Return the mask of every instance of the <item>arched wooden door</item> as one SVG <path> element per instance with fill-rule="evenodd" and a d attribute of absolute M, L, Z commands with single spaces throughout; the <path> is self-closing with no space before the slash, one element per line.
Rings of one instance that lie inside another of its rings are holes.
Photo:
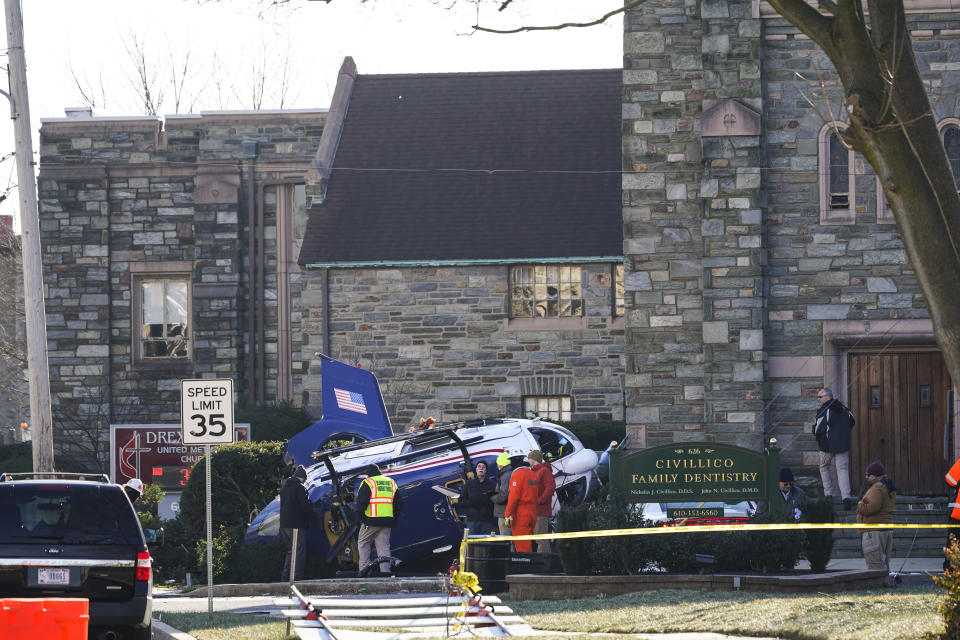
<path fill-rule="evenodd" d="M 948 419 L 947 393 L 952 384 L 940 352 L 922 352 L 851 353 L 848 357 L 849 388 L 850 392 L 849 405 L 857 419 L 852 440 L 850 472 L 852 490 L 862 495 L 865 468 L 871 461 L 879 460 L 883 462 L 902 495 L 944 495 L 948 491 L 943 478 L 952 461 L 945 459 L 945 425 Z"/>

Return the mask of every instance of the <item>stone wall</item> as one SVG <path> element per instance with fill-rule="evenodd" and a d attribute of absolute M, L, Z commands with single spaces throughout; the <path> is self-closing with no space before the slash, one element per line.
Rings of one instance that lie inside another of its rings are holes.
<path fill-rule="evenodd" d="M 253 172 L 255 198 L 264 193 L 256 215 L 261 219 L 264 255 L 263 370 L 273 378 L 260 401 L 275 401 L 278 353 L 276 194 L 279 182 L 301 182 L 321 136 L 324 111 L 223 113 L 169 117 L 165 123 L 156 118 L 70 118 L 44 121 L 41 131 L 40 220 L 47 302 L 49 356 L 53 399 L 61 430 L 82 429 L 78 422 L 106 425 L 112 422 L 179 422 L 179 380 L 194 377 L 234 377 L 240 397 L 246 397 L 251 387 L 248 373 L 250 297 L 247 210 L 251 160 L 243 156 L 243 139 L 259 140 Z M 191 279 L 193 357 L 187 362 L 133 363 L 132 280 L 139 275 L 171 270 L 187 272 Z"/>
<path fill-rule="evenodd" d="M 762 440 L 765 366 L 763 272 L 764 261 L 761 170 L 763 163 L 759 132 L 736 127 L 703 132 L 703 115 L 724 100 L 736 99 L 739 106 L 756 103 L 761 94 L 760 73 L 759 20 L 751 17 L 751 1 L 689 3 L 676 0 L 642 5 L 628 12 L 625 23 L 624 186 L 625 255 L 627 266 L 627 422 L 633 448 L 686 440 L 712 440 L 756 448 Z"/>
<path fill-rule="evenodd" d="M 510 320 L 507 313 L 508 266 L 456 266 L 415 268 L 330 270 L 330 356 L 347 362 L 358 363 L 377 374 L 395 430 L 401 430 L 419 417 L 433 416 L 442 421 L 521 414 L 522 395 L 572 395 L 574 419 L 623 419 L 622 382 L 623 320 L 610 318 L 610 265 L 583 265 L 586 317 L 580 318 Z M 322 274 L 310 271 L 302 276 L 304 361 L 322 346 Z M 320 396 L 319 362 L 302 378 L 306 403 L 316 409 Z"/>
<path fill-rule="evenodd" d="M 645 3 L 627 12 L 625 24 L 624 115 L 624 250 L 627 260 L 627 421 L 636 445 L 704 439 L 758 447 L 771 435 L 790 447 L 783 455 L 787 464 L 814 464 L 816 447 L 806 429 L 816 408 L 815 391 L 827 382 L 842 392 L 848 383 L 843 356 L 851 340 L 868 339 L 933 346 L 928 314 L 892 219 L 877 218 L 877 184 L 869 165 L 858 155 L 855 161 L 855 222 L 833 223 L 820 219 L 818 138 L 827 113 L 841 120 L 842 94 L 828 59 L 808 39 L 779 17 L 756 18 L 752 2 L 736 0 L 675 1 Z M 957 116 L 960 13 L 909 14 L 919 65 L 930 87 L 939 119 Z M 753 108 L 761 118 L 757 136 L 743 129 L 726 136 L 716 110 L 745 119 Z"/>

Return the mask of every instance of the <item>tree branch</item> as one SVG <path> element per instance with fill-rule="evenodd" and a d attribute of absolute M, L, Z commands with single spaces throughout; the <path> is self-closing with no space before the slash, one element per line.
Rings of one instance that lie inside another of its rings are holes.
<path fill-rule="evenodd" d="M 646 0 L 634 0 L 623 7 L 609 12 L 597 19 L 589 22 L 579 23 L 568 22 L 554 25 L 538 26 L 523 26 L 508 30 L 504 30 L 489 28 L 474 24 L 471 28 L 475 31 L 497 34 L 512 34 L 524 32 L 555 30 L 560 30 L 566 28 L 583 28 L 595 26 L 603 23 L 613 16 L 624 13 L 629 10 L 646 2 Z M 510 2 L 505 2 L 501 9 L 505 7 Z"/>
<path fill-rule="evenodd" d="M 770 5 L 781 15 L 808 36 L 826 52 L 832 60 L 836 51 L 832 37 L 834 18 L 824 15 L 809 5 L 803 0 L 769 0 Z M 836 5 L 829 1 L 825 6 L 835 14 L 838 10 Z"/>

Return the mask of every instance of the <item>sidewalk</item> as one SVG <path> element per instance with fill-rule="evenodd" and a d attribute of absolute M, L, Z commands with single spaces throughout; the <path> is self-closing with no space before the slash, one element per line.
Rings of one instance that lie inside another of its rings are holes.
<path fill-rule="evenodd" d="M 916 557 L 904 558 L 895 556 L 891 561 L 890 566 L 891 573 L 897 573 L 942 574 L 943 557 Z M 854 570 L 866 570 L 866 562 L 861 558 L 840 558 L 830 560 L 827 566 L 827 571 Z M 808 560 L 801 560 L 795 568 L 799 570 L 809 570 L 810 566 Z"/>

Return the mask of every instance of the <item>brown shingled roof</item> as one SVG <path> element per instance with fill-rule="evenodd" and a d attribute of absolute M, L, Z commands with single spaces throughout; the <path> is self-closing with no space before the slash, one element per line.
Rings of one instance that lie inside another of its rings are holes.
<path fill-rule="evenodd" d="M 621 255 L 621 70 L 596 70 L 357 76 L 323 204 L 312 207 L 299 264 L 384 261 L 479 259 L 528 259 Z"/>

